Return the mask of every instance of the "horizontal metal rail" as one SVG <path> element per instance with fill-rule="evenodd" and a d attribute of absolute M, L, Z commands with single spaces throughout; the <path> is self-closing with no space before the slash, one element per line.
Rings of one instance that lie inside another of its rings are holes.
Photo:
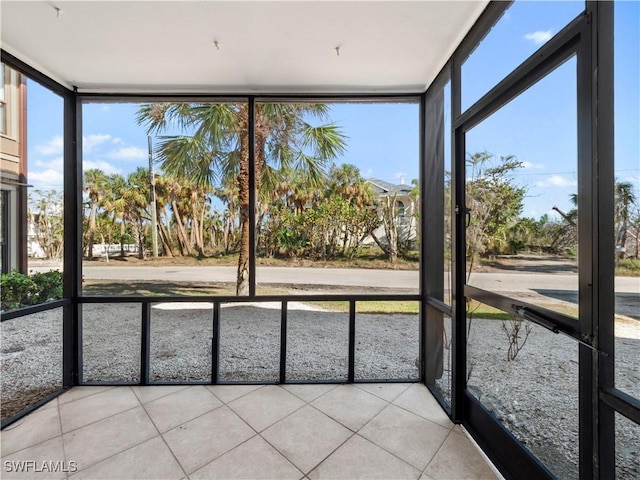
<path fill-rule="evenodd" d="M 526 318 L 534 323 L 538 324 L 556 333 L 562 333 L 592 348 L 589 338 L 583 338 L 580 333 L 577 319 L 542 307 L 509 297 L 468 285 L 464 286 L 464 295 L 468 298 L 472 299 L 511 314 Z"/>
<path fill-rule="evenodd" d="M 21 308 L 1 313 L 0 316 L 0 322 L 6 321 L 41 312 L 65 306 L 71 304 L 71 299 L 64 299 Z"/>
<path fill-rule="evenodd" d="M 248 303 L 294 301 L 334 301 L 338 302 L 361 301 L 421 301 L 423 297 L 417 294 L 345 294 L 279 295 L 233 296 L 207 296 L 201 295 L 187 296 L 183 295 L 151 296 L 103 296 L 82 296 L 78 298 L 78 303 L 156 303 L 181 302 L 237 303 Z"/>
<path fill-rule="evenodd" d="M 608 388 L 600 391 L 600 399 L 610 407 L 630 420 L 640 425 L 640 400 L 622 391 L 615 388 Z"/>

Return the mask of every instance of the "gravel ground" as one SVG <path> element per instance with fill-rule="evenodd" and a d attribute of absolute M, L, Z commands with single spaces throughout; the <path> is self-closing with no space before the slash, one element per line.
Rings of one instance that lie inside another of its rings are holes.
<path fill-rule="evenodd" d="M 509 344 L 501 326 L 503 322 L 494 320 L 474 319 L 469 330 L 468 357 L 468 389 L 521 441 L 560 479 L 578 479 L 578 347 L 575 341 L 561 334 L 556 334 L 534 324 L 525 345 L 514 361 L 506 361 L 506 354 Z M 629 320 L 616 322 L 616 388 L 640 398 L 640 373 L 638 369 L 638 355 L 640 351 L 640 321 Z M 640 427 L 617 413 L 616 419 L 617 479 L 640 479 Z M 445 398 L 450 398 L 450 350 L 445 348 L 445 373 L 437 383 Z M 447 338 L 451 338 L 449 322 L 445 322 Z"/>
<path fill-rule="evenodd" d="M 469 388 L 504 424 L 560 478 L 578 478 L 578 350 L 575 341 L 534 325 L 525 347 L 514 361 L 506 362 L 507 342 L 499 321 L 475 319 L 471 325 L 468 350 Z M 6 418 L 50 392 L 60 388 L 62 371 L 62 308 L 2 323 L 2 419 Z M 153 304 L 151 311 L 150 378 L 157 382 L 209 381 L 211 373 L 212 329 L 213 308 L 210 304 L 165 304 Z M 230 304 L 222 307 L 220 317 L 220 359 L 219 372 L 221 381 L 277 381 L 279 373 L 280 336 L 280 304 Z M 140 304 L 85 304 L 83 308 L 83 381 L 111 381 L 138 382 L 140 366 Z M 288 316 L 286 373 L 289 380 L 345 380 L 347 375 L 348 313 L 323 310 L 290 301 Z M 358 314 L 356 318 L 356 378 L 361 379 L 390 378 L 412 380 L 418 377 L 415 360 L 418 355 L 418 316 L 403 314 Z M 616 387 L 640 398 L 640 381 L 637 364 L 640 339 L 638 322 L 616 324 Z M 622 418 L 617 424 L 618 478 L 640 478 L 640 427 Z M 437 382 L 446 398 L 449 394 L 449 372 L 446 360 L 444 376 Z"/>

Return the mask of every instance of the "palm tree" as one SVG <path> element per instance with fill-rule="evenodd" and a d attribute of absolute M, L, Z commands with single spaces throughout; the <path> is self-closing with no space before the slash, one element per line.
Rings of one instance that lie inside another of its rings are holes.
<path fill-rule="evenodd" d="M 112 213 L 114 222 L 118 218 L 120 221 L 120 256 L 125 257 L 124 245 L 124 241 L 126 233 L 126 208 L 125 197 L 128 186 L 125 178 L 119 174 L 112 174 L 108 179 L 110 186 L 109 185 L 110 196 L 105 202 L 105 207 L 108 212 Z"/>
<path fill-rule="evenodd" d="M 83 190 L 88 196 L 89 211 L 88 228 L 88 259 L 93 260 L 93 253 L 94 237 L 97 226 L 96 224 L 97 210 L 101 206 L 108 191 L 109 186 L 109 182 L 108 178 L 102 170 L 96 169 L 89 169 L 84 173 L 83 182 Z"/>
<path fill-rule="evenodd" d="M 234 178 L 238 188 L 238 200 L 240 216 L 241 243 L 238 264 L 236 291 L 238 295 L 248 295 L 249 285 L 249 137 L 248 133 L 249 111 L 248 104 L 221 103 L 217 104 L 189 103 L 172 103 L 168 104 L 145 104 L 140 107 L 137 117 L 138 124 L 146 125 L 148 134 L 166 133 L 176 126 L 183 134 L 163 137 L 157 148 L 165 172 L 178 178 L 184 178 L 198 186 L 211 189 L 216 183 L 225 185 L 225 179 Z M 255 109 L 255 153 L 256 161 L 254 166 L 256 190 L 275 188 L 283 170 L 294 169 L 304 173 L 312 186 L 320 181 L 327 163 L 344 152 L 346 138 L 335 124 L 311 125 L 311 121 L 327 121 L 329 108 L 326 104 L 286 103 L 259 103 Z"/>

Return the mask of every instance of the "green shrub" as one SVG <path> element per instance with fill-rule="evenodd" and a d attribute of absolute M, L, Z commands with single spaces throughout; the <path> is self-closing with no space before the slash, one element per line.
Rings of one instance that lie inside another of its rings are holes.
<path fill-rule="evenodd" d="M 43 273 L 36 273 L 30 276 L 21 273 L 16 271 L 6 274 L 2 274 L 0 278 L 0 308 L 4 311 L 41 303 L 62 298 L 62 272 L 56 270 Z"/>
<path fill-rule="evenodd" d="M 62 299 L 63 295 L 63 279 L 62 272 L 56 270 L 47 272 L 31 274 L 30 278 L 37 285 L 37 296 L 32 303 L 33 304 Z"/>
<path fill-rule="evenodd" d="M 8 310 L 18 308 L 25 305 L 30 305 L 33 297 L 37 294 L 37 286 L 34 281 L 27 276 L 16 271 L 6 274 L 2 274 L 0 281 L 1 299 L 1 306 L 2 310 Z"/>

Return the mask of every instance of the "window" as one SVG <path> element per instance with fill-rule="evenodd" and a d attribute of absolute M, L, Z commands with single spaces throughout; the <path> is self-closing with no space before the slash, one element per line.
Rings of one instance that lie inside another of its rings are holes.
<path fill-rule="evenodd" d="M 9 192 L 2 189 L 0 199 L 0 250 L 1 272 L 4 273 L 8 273 L 10 269 L 9 262 L 8 228 L 9 212 Z"/>
<path fill-rule="evenodd" d="M 5 66 L 1 64 L 0 69 L 0 85 L 2 86 L 0 89 L 0 134 L 7 134 L 6 121 L 6 99 L 5 92 L 6 88 L 5 79 Z"/>

